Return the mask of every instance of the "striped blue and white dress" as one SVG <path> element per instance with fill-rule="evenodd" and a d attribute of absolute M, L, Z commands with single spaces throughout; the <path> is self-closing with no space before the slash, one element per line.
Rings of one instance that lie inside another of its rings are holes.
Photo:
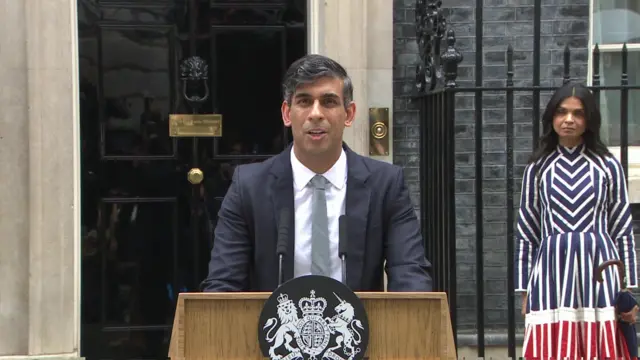
<path fill-rule="evenodd" d="M 621 287 L 616 266 L 607 267 L 603 274 L 604 282 L 595 281 L 594 270 L 602 262 L 613 259 L 622 259 L 625 265 L 628 287 L 637 287 L 636 256 L 626 184 L 621 164 L 615 157 L 602 158 L 581 145 L 574 148 L 558 147 L 553 153 L 526 167 L 523 177 L 521 200 L 517 228 L 515 279 L 516 292 L 527 291 L 527 299 L 523 356 L 528 359 L 603 359 L 624 358 L 625 349 L 618 335 L 613 299 Z"/>

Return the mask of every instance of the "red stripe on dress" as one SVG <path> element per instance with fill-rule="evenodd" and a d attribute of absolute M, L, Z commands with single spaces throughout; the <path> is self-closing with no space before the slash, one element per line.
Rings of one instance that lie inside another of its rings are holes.
<path fill-rule="evenodd" d="M 582 359 L 602 359 L 606 358 L 613 359 L 630 359 L 624 338 L 615 321 L 583 323 L 564 321 L 556 323 L 531 325 L 525 330 L 525 342 L 523 346 L 523 358 L 528 359 Z"/>

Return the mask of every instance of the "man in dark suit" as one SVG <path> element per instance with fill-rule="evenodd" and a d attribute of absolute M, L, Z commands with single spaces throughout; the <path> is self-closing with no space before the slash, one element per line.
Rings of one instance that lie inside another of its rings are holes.
<path fill-rule="evenodd" d="M 203 282 L 201 288 L 205 292 L 272 291 L 278 287 L 278 258 L 276 251 L 281 209 L 289 209 L 289 242 L 283 266 L 285 280 L 308 274 L 319 274 L 341 280 L 341 264 L 338 253 L 338 218 L 345 213 L 348 219 L 347 285 L 354 291 L 384 291 L 383 270 L 387 273 L 389 291 L 431 291 L 430 263 L 426 260 L 418 221 L 400 167 L 355 154 L 342 140 L 344 128 L 351 126 L 356 112 L 352 83 L 344 68 L 335 61 L 321 55 L 307 55 L 292 64 L 286 74 L 283 85 L 284 98 L 282 109 L 283 124 L 292 129 L 294 144 L 281 153 L 261 163 L 238 166 L 233 175 L 232 183 L 222 203 L 215 232 L 208 277 Z"/>

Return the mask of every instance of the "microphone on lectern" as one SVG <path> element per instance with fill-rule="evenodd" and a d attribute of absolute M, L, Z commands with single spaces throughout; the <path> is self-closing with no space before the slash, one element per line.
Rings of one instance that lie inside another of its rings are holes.
<path fill-rule="evenodd" d="M 346 284 L 346 264 L 348 237 L 348 217 L 345 215 L 341 215 L 339 218 L 339 256 L 341 260 L 342 268 L 342 280 L 343 284 Z"/>
<path fill-rule="evenodd" d="M 287 254 L 288 240 L 290 221 L 290 212 L 288 208 L 283 208 L 280 212 L 278 227 L 277 249 L 276 250 L 279 259 L 278 278 L 278 287 L 283 283 L 283 259 Z"/>

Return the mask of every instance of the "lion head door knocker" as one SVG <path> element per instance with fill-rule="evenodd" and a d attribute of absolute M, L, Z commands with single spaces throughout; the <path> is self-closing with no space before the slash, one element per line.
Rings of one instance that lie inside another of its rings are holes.
<path fill-rule="evenodd" d="M 193 109 L 198 107 L 209 98 L 210 94 L 208 79 L 208 65 L 205 60 L 198 56 L 193 56 L 184 60 L 180 65 L 181 73 L 181 79 L 183 83 L 182 91 L 184 99 L 188 102 Z"/>

